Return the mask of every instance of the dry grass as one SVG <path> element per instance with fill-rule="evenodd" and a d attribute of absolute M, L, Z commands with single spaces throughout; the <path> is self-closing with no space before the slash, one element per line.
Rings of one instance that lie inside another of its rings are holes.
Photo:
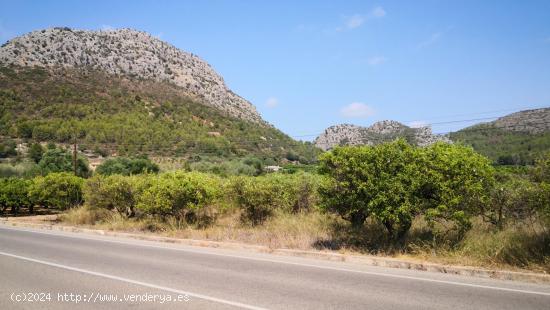
<path fill-rule="evenodd" d="M 452 240 L 452 236 L 433 236 L 423 219 L 416 219 L 407 238 L 396 244 L 387 238 L 382 226 L 374 221 L 369 221 L 361 230 L 354 229 L 346 222 L 335 216 L 318 212 L 301 213 L 297 214 L 277 213 L 262 225 L 252 226 L 242 223 L 238 210 L 230 210 L 218 215 L 216 221 L 205 227 L 172 218 L 167 220 L 156 218 L 128 219 L 110 211 L 94 209 L 84 206 L 67 211 L 60 218 L 63 222 L 75 225 L 83 225 L 101 229 L 131 232 L 153 232 L 160 235 L 174 237 L 261 245 L 273 248 L 282 248 L 308 250 L 328 250 L 359 254 L 363 253 L 388 256 L 446 264 L 476 266 L 488 268 L 501 268 L 515 270 L 529 270 L 543 272 L 550 272 L 550 233 L 536 225 L 510 227 L 501 231 L 495 231 L 489 226 L 478 223 L 461 239 Z"/>

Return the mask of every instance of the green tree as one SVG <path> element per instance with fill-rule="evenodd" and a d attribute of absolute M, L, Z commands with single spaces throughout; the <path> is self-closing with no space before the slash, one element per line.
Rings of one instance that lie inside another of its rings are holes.
<path fill-rule="evenodd" d="M 49 149 L 43 154 L 42 158 L 39 162 L 38 165 L 43 175 L 50 173 L 61 172 L 71 172 L 74 170 L 73 163 L 73 159 L 72 154 L 64 150 L 55 148 L 57 149 Z M 85 177 L 89 176 L 90 172 L 87 161 L 84 157 L 78 156 L 77 159 L 77 175 L 81 177 Z"/>
<path fill-rule="evenodd" d="M 28 155 L 29 158 L 36 163 L 39 163 L 45 151 L 41 144 L 39 143 L 32 143 L 29 148 Z"/>
<path fill-rule="evenodd" d="M 15 156 L 17 155 L 16 145 L 15 141 L 11 140 L 5 140 L 0 143 L 0 158 L 5 158 Z"/>
<path fill-rule="evenodd" d="M 455 223 L 462 232 L 470 226 L 470 216 L 482 214 L 494 181 L 493 176 L 494 171 L 488 159 L 476 153 L 470 148 L 458 145 L 438 143 L 426 148 L 414 148 L 402 139 L 396 141 L 375 146 L 351 147 L 339 147 L 320 156 L 320 172 L 327 177 L 320 189 L 323 207 L 330 211 L 336 212 L 356 226 L 361 226 L 369 215 L 374 215 L 386 228 L 392 238 L 399 239 L 408 231 L 415 216 L 424 214 L 431 224 L 449 222 Z"/>
<path fill-rule="evenodd" d="M 173 173 L 166 173 L 152 179 L 149 187 L 143 190 L 142 194 L 138 198 L 137 208 L 142 212 L 147 214 L 168 215 L 179 217 L 185 217 L 190 213 L 194 213 L 207 206 L 212 203 L 219 196 L 220 180 L 214 176 L 196 172 L 175 172 Z"/>
<path fill-rule="evenodd" d="M 437 143 L 424 150 L 422 177 L 424 178 L 421 192 L 423 196 L 425 213 L 429 222 L 434 223 L 438 221 L 449 221 L 457 225 L 458 229 L 463 232 L 471 226 L 470 217 L 479 215 L 486 210 L 494 183 L 494 170 L 489 159 L 477 153 L 470 147 L 455 144 Z"/>
<path fill-rule="evenodd" d="M 548 152 L 538 158 L 535 163 L 535 166 L 532 173 L 532 177 L 535 182 L 543 183 L 550 183 L 550 152 Z"/>
<path fill-rule="evenodd" d="M 130 178 L 125 176 L 115 175 L 105 177 L 103 176 L 97 175 L 85 181 L 83 191 L 85 203 L 91 207 L 115 210 L 119 213 L 129 217 L 133 216 L 136 202 L 136 191 Z"/>
<path fill-rule="evenodd" d="M 403 140 L 398 140 L 393 142 L 378 145 L 374 147 L 367 146 L 359 147 L 338 147 L 320 157 L 320 172 L 328 177 L 321 187 L 320 191 L 324 208 L 335 212 L 351 222 L 356 227 L 362 226 L 367 217 L 372 214 L 383 223 L 391 237 L 400 238 L 407 232 L 411 225 L 413 217 L 419 213 L 420 198 L 418 190 L 421 184 L 418 150 L 413 148 Z"/>
<path fill-rule="evenodd" d="M 17 215 L 21 207 L 28 207 L 30 213 L 33 213 L 33 205 L 28 197 L 28 193 L 31 181 L 17 178 L 4 178 L 0 180 L 0 203 L 1 213 L 3 214 L 7 208 L 11 208 L 11 214 Z"/>
<path fill-rule="evenodd" d="M 50 208 L 57 208 L 63 210 L 76 206 L 82 203 L 82 189 L 84 180 L 82 178 L 75 176 L 70 173 L 63 172 L 61 173 L 51 173 L 45 176 L 41 176 L 34 179 L 32 184 L 29 189 L 29 195 L 33 203 Z"/>
<path fill-rule="evenodd" d="M 126 176 L 144 173 L 155 173 L 159 172 L 159 167 L 149 159 L 145 157 L 135 158 L 118 157 L 107 160 L 97 167 L 96 172 L 103 175 L 111 175 L 115 174 L 126 175 Z"/>

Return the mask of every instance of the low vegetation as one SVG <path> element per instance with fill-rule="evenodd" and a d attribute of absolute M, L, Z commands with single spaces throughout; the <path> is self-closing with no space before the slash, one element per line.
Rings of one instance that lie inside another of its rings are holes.
<path fill-rule="evenodd" d="M 172 236 L 253 243 L 274 247 L 347 251 L 363 253 L 416 257 L 440 262 L 550 271 L 550 153 L 540 159 L 530 168 L 514 169 L 493 167 L 489 159 L 464 146 L 440 143 L 424 148 L 412 147 L 404 139 L 371 147 L 340 147 L 322 155 L 319 160 L 319 173 L 297 171 L 237 176 L 185 170 L 159 173 L 144 170 L 140 173 L 98 173 L 86 179 L 66 172 L 56 172 L 26 180 L 12 177 L 1 179 L 0 204 L 3 212 L 17 213 L 36 205 L 65 211 L 61 218 L 66 223 L 132 231 L 152 231 Z"/>
<path fill-rule="evenodd" d="M 470 145 L 478 152 L 489 158 L 497 165 L 505 165 L 509 166 L 514 165 L 533 165 L 536 159 L 541 156 L 550 149 L 550 132 L 533 133 L 509 130 L 507 127 L 502 128 L 489 123 L 490 124 L 482 124 L 467 128 L 450 134 L 450 138 L 454 141 Z"/>
<path fill-rule="evenodd" d="M 99 72 L 64 69 L 56 71 L 42 68 L 12 67 L 0 67 L 0 137 L 12 138 L 32 142 L 51 142 L 67 144 L 77 142 L 80 148 L 103 156 L 115 154 L 122 156 L 146 155 L 188 158 L 199 155 L 215 156 L 226 160 L 245 157 L 249 155 L 278 162 L 291 160 L 309 163 L 315 160 L 320 151 L 309 142 L 297 142 L 272 126 L 267 124 L 250 122 L 232 117 L 214 108 L 200 103 L 198 98 L 190 98 L 180 87 L 167 83 L 118 77 Z M 0 158 L 14 155 L 14 144 L 0 142 Z"/>

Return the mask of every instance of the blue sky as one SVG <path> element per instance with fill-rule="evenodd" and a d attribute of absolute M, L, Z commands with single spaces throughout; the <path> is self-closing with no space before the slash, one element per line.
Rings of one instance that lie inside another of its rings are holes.
<path fill-rule="evenodd" d="M 550 1 L 241 1 L 95 1 L 1 1 L 0 24 L 0 41 L 38 29 L 56 26 L 65 26 L 81 29 L 92 29 L 129 27 L 148 32 L 184 50 L 195 53 L 210 63 L 224 78 L 231 89 L 257 106 L 264 118 L 290 135 L 310 139 L 330 125 L 341 123 L 369 125 L 378 120 L 393 119 L 409 124 L 433 123 L 503 115 L 523 108 L 550 106 Z M 445 132 L 466 126 L 467 122 L 433 125 L 434 132 Z"/>

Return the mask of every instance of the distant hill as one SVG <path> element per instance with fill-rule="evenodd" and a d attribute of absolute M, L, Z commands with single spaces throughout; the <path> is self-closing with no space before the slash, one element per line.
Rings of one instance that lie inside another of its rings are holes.
<path fill-rule="evenodd" d="M 188 157 L 206 155 L 210 156 L 241 157 L 250 155 L 282 161 L 288 160 L 312 161 L 320 151 L 311 144 L 295 141 L 263 120 L 252 104 L 230 91 L 221 78 L 209 65 L 196 56 L 180 50 L 145 33 L 127 29 L 110 31 L 83 31 L 64 28 L 56 28 L 36 31 L 9 41 L 0 48 L 0 139 L 16 138 L 28 141 L 52 142 L 70 144 L 76 138 L 79 148 L 105 154 L 172 156 Z"/>
<path fill-rule="evenodd" d="M 480 124 L 465 128 L 450 135 L 451 140 L 473 146 L 475 150 L 487 156 L 499 164 L 508 165 L 521 165 L 532 164 L 537 157 L 544 152 L 550 151 L 550 108 L 544 108 L 517 112 L 500 118 L 494 121 Z"/>
<path fill-rule="evenodd" d="M 172 83 L 180 87 L 197 101 L 227 112 L 231 116 L 262 123 L 262 119 L 252 104 L 229 90 L 221 76 L 217 74 L 211 66 L 197 56 L 179 49 L 144 32 L 128 29 L 97 31 L 74 30 L 69 28 L 58 27 L 35 31 L 10 40 L 0 47 L 0 64 L 7 66 L 12 65 L 28 67 L 38 66 L 50 68 L 60 67 L 65 68 L 92 69 L 114 75 Z"/>
<path fill-rule="evenodd" d="M 410 143 L 415 145 L 424 146 L 440 141 L 449 141 L 446 136 L 432 134 L 430 127 L 412 128 L 393 120 L 384 120 L 376 123 L 369 127 L 365 127 L 348 124 L 342 124 L 329 127 L 320 135 L 315 140 L 315 145 L 324 150 L 328 150 L 336 146 L 343 145 L 372 145 L 393 140 L 400 137 L 404 138 Z"/>

